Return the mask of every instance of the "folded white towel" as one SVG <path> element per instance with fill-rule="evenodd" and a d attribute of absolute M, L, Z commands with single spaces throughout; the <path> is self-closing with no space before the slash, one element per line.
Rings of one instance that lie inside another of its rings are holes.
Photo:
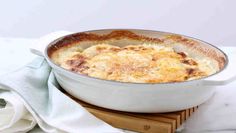
<path fill-rule="evenodd" d="M 1 104 L 6 108 L 1 108 L 0 112 L 1 116 L 0 123 L 0 131 L 9 133 L 19 131 L 25 132 L 33 128 L 37 122 L 42 129 L 46 132 L 58 133 L 59 132 L 75 132 L 90 133 L 94 132 L 98 133 L 111 132 L 120 132 L 119 130 L 114 128 L 102 121 L 98 119 L 85 110 L 84 108 L 62 93 L 59 89 L 60 88 L 56 81 L 54 76 L 51 72 L 51 70 L 47 63 L 42 57 L 39 57 L 31 63 L 25 67 L 19 70 L 9 74 L 5 75 L 0 79 L 0 83 L 1 93 L 0 97 L 6 101 L 6 106 L 2 100 Z M 31 117 L 26 110 L 28 110 L 32 116 Z M 5 115 L 3 114 L 5 111 Z"/>
<path fill-rule="evenodd" d="M 36 124 L 36 122 L 32 115 L 28 112 L 23 103 L 20 99 L 18 95 L 13 92 L 5 91 L 1 90 L 0 97 L 1 98 L 0 103 L 2 107 L 0 109 L 0 119 L 1 117 L 0 124 L 0 129 L 1 133 L 7 133 L 27 131 L 31 130 Z M 6 107 L 3 107 L 4 106 Z"/>
<path fill-rule="evenodd" d="M 61 133 L 66 132 L 75 133 L 79 132 L 84 133 L 117 133 L 121 132 L 121 131 L 113 127 L 98 119 L 87 111 L 80 105 L 62 93 L 58 84 L 56 81 L 51 69 L 46 62 L 43 57 L 37 57 L 35 60 L 24 67 L 14 72 L 1 76 L 0 81 L 0 132 L 5 133 L 26 132 L 30 130 L 37 124 L 43 131 L 53 133 Z"/>

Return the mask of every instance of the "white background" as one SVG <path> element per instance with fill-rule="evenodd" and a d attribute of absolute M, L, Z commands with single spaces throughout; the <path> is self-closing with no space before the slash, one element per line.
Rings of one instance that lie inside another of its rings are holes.
<path fill-rule="evenodd" d="M 216 45 L 234 46 L 236 43 L 236 0 L 0 0 L 0 37 L 23 37 L 36 38 L 48 33 L 59 30 L 80 31 L 93 29 L 110 28 L 136 28 L 157 30 L 166 31 L 192 36 L 206 41 Z"/>

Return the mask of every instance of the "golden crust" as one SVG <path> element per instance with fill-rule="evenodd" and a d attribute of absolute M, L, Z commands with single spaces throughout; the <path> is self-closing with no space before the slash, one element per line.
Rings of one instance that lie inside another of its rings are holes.
<path fill-rule="evenodd" d="M 124 82 L 152 83 L 175 82 L 186 81 L 184 80 L 200 78 L 212 72 L 203 71 L 198 68 L 198 63 L 184 53 L 177 53 L 172 49 L 168 47 L 159 47 L 155 45 L 130 45 L 123 47 L 119 47 L 106 44 L 101 44 L 99 45 L 95 45 L 88 48 L 81 52 L 76 52 L 66 59 L 59 63 L 64 68 L 75 72 L 80 74 L 84 74 L 93 77 L 109 80 L 114 80 Z"/>
<path fill-rule="evenodd" d="M 138 35 L 130 31 L 124 30 L 117 30 L 107 34 L 98 35 L 93 33 L 78 33 L 65 37 L 54 42 L 54 44 L 49 47 L 48 52 L 49 57 L 56 63 L 62 67 L 80 74 L 84 74 L 93 77 L 109 80 L 113 80 L 125 82 L 153 83 L 174 82 L 196 79 L 210 75 L 218 71 L 224 67 L 226 60 L 223 55 L 213 48 L 207 47 L 203 47 L 199 42 L 176 35 L 163 36 L 162 38 L 152 38 L 141 35 Z M 195 58 L 188 55 L 190 53 L 184 51 L 174 50 L 175 45 L 176 47 L 182 46 L 190 49 L 196 53 L 202 56 L 201 58 Z M 119 45 L 115 46 L 114 42 L 120 43 Z M 122 46 L 122 43 L 126 43 L 127 41 L 128 43 Z M 121 40 L 126 40 L 124 41 L 118 42 Z"/>

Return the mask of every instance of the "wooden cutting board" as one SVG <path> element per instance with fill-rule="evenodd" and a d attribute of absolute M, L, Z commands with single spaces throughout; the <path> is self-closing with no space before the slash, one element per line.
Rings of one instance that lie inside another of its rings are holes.
<path fill-rule="evenodd" d="M 196 107 L 176 112 L 166 113 L 153 113 L 149 114 L 141 113 L 131 113 L 112 110 L 107 109 L 99 107 L 86 103 L 75 98 L 66 92 L 62 91 L 64 93 L 80 104 L 84 107 L 91 113 L 98 118 L 106 122 L 114 127 L 133 131 L 145 133 L 174 133 L 178 127 L 180 127 L 183 122 L 191 116 L 194 111 L 199 107 Z"/>

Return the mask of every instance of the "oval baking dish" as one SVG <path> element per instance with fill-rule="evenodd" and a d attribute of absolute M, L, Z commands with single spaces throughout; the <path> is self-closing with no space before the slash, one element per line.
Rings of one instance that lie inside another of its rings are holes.
<path fill-rule="evenodd" d="M 171 33 L 147 30 L 125 29 L 107 29 L 103 30 L 96 30 L 76 33 L 59 38 L 49 44 L 45 50 L 44 56 L 49 64 L 53 69 L 53 71 L 58 82 L 68 93 L 79 99 L 94 105 L 115 110 L 133 112 L 151 113 L 154 112 L 168 112 L 180 110 L 196 106 L 204 102 L 213 94 L 215 86 L 226 83 L 233 80 L 235 76 L 220 80 L 218 78 L 221 74 L 228 67 L 228 58 L 226 54 L 218 48 L 210 44 L 200 40 L 185 36 Z M 122 82 L 117 81 L 100 79 L 77 73 L 66 69 L 57 64 L 52 58 L 55 53 L 63 58 L 66 54 L 70 54 L 71 48 L 73 45 L 73 50 L 83 50 L 97 44 L 105 43 L 116 46 L 123 47 L 129 45 L 137 45 L 145 43 L 159 43 L 163 41 L 163 38 L 168 38 L 169 45 L 176 51 L 188 53 L 190 57 L 199 59 L 204 58 L 212 59 L 214 65 L 218 70 L 213 74 L 196 79 L 178 82 L 156 83 L 144 83 Z M 171 43 L 172 40 L 176 43 Z"/>

